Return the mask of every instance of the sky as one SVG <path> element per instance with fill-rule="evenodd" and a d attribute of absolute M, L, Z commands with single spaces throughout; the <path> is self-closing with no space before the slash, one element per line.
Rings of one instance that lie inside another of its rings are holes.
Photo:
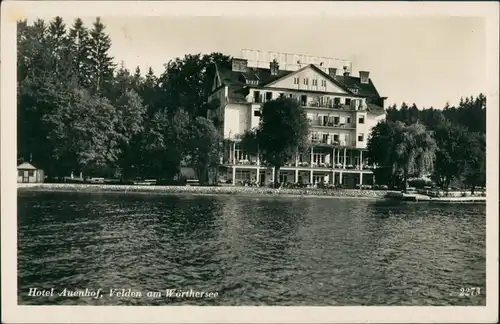
<path fill-rule="evenodd" d="M 457 103 L 462 96 L 476 95 L 487 90 L 485 54 L 485 23 L 483 18 L 442 16 L 428 17 L 335 17 L 285 17 L 263 18 L 241 17 L 237 18 L 221 17 L 121 17 L 103 16 L 101 18 L 112 41 L 111 53 L 117 63 L 123 61 L 125 66 L 132 70 L 138 65 L 144 73 L 151 66 L 157 75 L 164 71 L 163 64 L 172 59 L 189 54 L 217 52 L 238 56 L 244 48 L 347 59 L 352 61 L 354 76 L 361 70 L 370 71 L 370 76 L 381 95 L 388 97 L 386 104 L 416 103 L 418 107 L 429 107 L 442 108 L 446 102 Z M 89 28 L 96 17 L 82 17 Z M 74 18 L 65 18 L 66 24 L 71 24 Z"/>

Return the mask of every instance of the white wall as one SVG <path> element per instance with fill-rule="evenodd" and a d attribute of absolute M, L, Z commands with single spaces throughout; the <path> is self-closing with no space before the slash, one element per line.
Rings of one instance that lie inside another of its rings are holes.
<path fill-rule="evenodd" d="M 376 115 L 366 112 L 357 112 L 356 123 L 356 148 L 366 148 L 369 136 L 373 128 L 380 121 L 386 119 L 384 114 L 380 115 Z M 365 124 L 359 124 L 358 122 L 360 116 L 365 116 Z M 359 143 L 358 139 L 358 135 L 363 133 L 364 137 L 364 141 Z"/>
<path fill-rule="evenodd" d="M 228 104 L 225 109 L 224 118 L 224 138 L 234 138 L 235 135 L 243 134 L 245 130 L 249 129 L 251 125 L 251 121 L 250 116 L 251 105 L 245 104 Z"/>
<path fill-rule="evenodd" d="M 260 104 L 253 104 L 251 105 L 250 114 L 250 121 L 251 121 L 249 126 L 250 128 L 254 128 L 258 127 L 260 120 L 260 116 L 255 116 L 254 112 L 257 111 L 261 111 L 261 107 Z"/>

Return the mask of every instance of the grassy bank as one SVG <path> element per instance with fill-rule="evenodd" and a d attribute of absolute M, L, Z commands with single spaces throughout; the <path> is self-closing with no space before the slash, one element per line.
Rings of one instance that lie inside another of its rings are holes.
<path fill-rule="evenodd" d="M 368 190 L 340 189 L 336 190 L 320 189 L 274 189 L 263 187 L 251 187 L 229 186 L 212 187 L 190 186 L 148 186 L 126 185 L 76 184 L 18 184 L 18 190 L 27 191 L 42 191 L 81 192 L 97 192 L 136 193 L 165 194 L 187 194 L 210 195 L 216 194 L 233 195 L 274 196 L 294 196 L 298 197 L 309 196 L 313 197 L 350 198 L 368 198 L 373 199 L 384 198 L 388 191 L 378 190 Z"/>

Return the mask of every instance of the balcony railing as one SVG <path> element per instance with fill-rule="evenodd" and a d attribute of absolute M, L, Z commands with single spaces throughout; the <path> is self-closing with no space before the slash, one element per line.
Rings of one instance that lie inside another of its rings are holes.
<path fill-rule="evenodd" d="M 361 103 L 353 104 L 345 104 L 330 102 L 322 102 L 318 100 L 304 100 L 300 98 L 292 98 L 290 99 L 297 101 L 299 105 L 303 107 L 310 108 L 319 108 L 339 110 L 353 111 L 358 110 L 366 110 L 367 107 L 366 104 Z M 263 93 L 258 96 L 253 96 L 249 98 L 249 102 L 256 103 L 264 103 L 270 99 L 266 99 Z M 284 97 L 289 98 L 288 95 L 284 95 Z"/>
<path fill-rule="evenodd" d="M 356 146 L 356 142 L 354 141 L 346 141 L 334 140 L 330 138 L 326 139 L 322 138 L 311 138 L 311 143 L 314 144 L 322 144 L 334 146 L 350 146 L 354 147 Z"/>
<path fill-rule="evenodd" d="M 366 106 L 362 104 L 353 105 L 351 104 L 347 105 L 347 104 L 323 102 L 317 101 L 308 101 L 310 102 L 299 101 L 300 104 L 305 107 L 320 108 L 324 108 L 342 110 L 350 110 L 348 111 L 357 110 L 365 110 Z"/>
<path fill-rule="evenodd" d="M 314 119 L 316 120 L 311 120 L 311 125 L 317 127 L 331 127 L 335 128 L 354 129 L 355 127 L 355 125 L 351 123 L 336 123 L 332 121 L 328 121 L 326 122 L 320 119 Z"/>

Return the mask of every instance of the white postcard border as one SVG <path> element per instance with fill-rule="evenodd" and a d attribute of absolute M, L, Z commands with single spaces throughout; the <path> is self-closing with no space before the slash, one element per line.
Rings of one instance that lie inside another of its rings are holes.
<path fill-rule="evenodd" d="M 141 323 L 312 323 L 323 323 L 374 322 L 395 323 L 399 322 L 438 323 L 448 322 L 459 323 L 492 322 L 498 321 L 498 159 L 499 63 L 498 59 L 499 47 L 499 4 L 494 2 L 351 2 L 287 2 L 285 7 L 282 2 L 201 2 L 179 1 L 166 2 L 108 1 L 6 1 L 2 3 L 1 22 L 1 129 L 1 175 L 2 323 Z M 274 307 L 210 307 L 178 306 L 134 307 L 100 306 L 17 306 L 17 221 L 16 148 L 16 21 L 23 18 L 37 16 L 107 16 L 111 15 L 130 16 L 269 16 L 277 15 L 296 16 L 414 16 L 477 16 L 485 18 L 487 25 L 487 75 L 489 87 L 486 92 L 488 102 L 487 119 L 487 279 L 487 307 L 481 307 Z"/>

